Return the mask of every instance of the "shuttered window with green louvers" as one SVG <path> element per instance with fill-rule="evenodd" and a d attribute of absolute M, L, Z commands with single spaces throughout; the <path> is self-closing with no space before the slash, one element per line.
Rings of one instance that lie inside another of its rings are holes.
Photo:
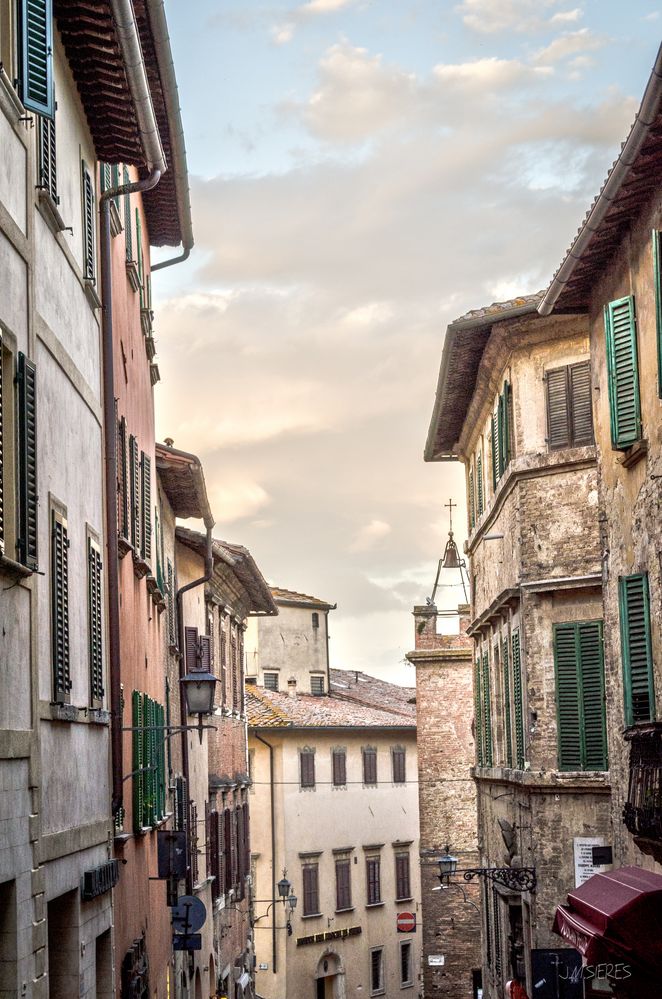
<path fill-rule="evenodd" d="M 69 703 L 72 684 L 70 673 L 69 599 L 68 560 L 69 544 L 67 520 L 63 511 L 52 509 L 51 514 L 51 648 L 53 679 L 53 700 L 57 703 Z"/>
<path fill-rule="evenodd" d="M 140 481 L 141 475 L 140 470 L 139 449 L 137 439 L 131 434 L 129 440 L 129 476 L 131 519 L 131 541 L 136 555 L 140 550 L 140 530 L 141 524 Z"/>
<path fill-rule="evenodd" d="M 481 661 L 478 656 L 475 661 L 474 676 L 474 705 L 476 758 L 478 766 L 483 766 L 483 736 L 482 713 L 481 674 Z"/>
<path fill-rule="evenodd" d="M 482 657 L 482 671 L 481 684 L 482 706 L 483 736 L 484 743 L 483 752 L 483 764 L 488 767 L 492 766 L 493 762 L 492 732 L 491 725 L 491 693 L 489 654 L 484 650 Z"/>
<path fill-rule="evenodd" d="M 558 762 L 560 770 L 604 770 L 608 769 L 606 733 L 602 621 L 558 623 L 554 628 L 554 652 L 556 683 Z"/>
<path fill-rule="evenodd" d="M 634 297 L 630 296 L 610 302 L 605 308 L 604 314 L 609 382 L 610 415 L 612 444 L 615 449 L 626 449 L 641 438 L 641 412 L 639 386 L 635 307 Z"/>
<path fill-rule="evenodd" d="M 513 763 L 512 740 L 511 701 L 511 684 L 510 680 L 509 647 L 508 638 L 504 637 L 502 643 L 502 661 L 503 681 L 504 703 L 504 730 L 505 752 L 505 760 L 508 767 L 512 767 Z"/>
<path fill-rule="evenodd" d="M 103 638 L 102 615 L 102 572 L 101 549 L 97 542 L 92 538 L 88 536 L 88 614 L 90 691 L 91 703 L 93 707 L 102 707 L 104 693 L 103 680 Z"/>
<path fill-rule="evenodd" d="M 141 553 L 142 558 L 149 562 L 152 554 L 151 498 L 151 458 L 141 451 L 140 472 L 140 481 L 141 487 L 140 508 L 141 523 L 140 527 Z"/>
<path fill-rule="evenodd" d="M 624 683 L 626 725 L 647 721 L 652 721 L 656 718 L 651 637 L 649 583 L 647 572 L 619 578 L 619 601 L 622 656 Z"/>
<path fill-rule="evenodd" d="M 40 116 L 38 129 L 39 139 L 38 147 L 39 159 L 39 187 L 47 192 L 55 204 L 59 204 L 57 185 L 56 144 L 56 136 L 55 119 Z"/>
<path fill-rule="evenodd" d="M 493 489 L 495 489 L 510 462 L 511 454 L 511 389 L 509 383 L 505 380 L 503 389 L 497 400 L 496 408 L 491 419 L 491 448 Z"/>
<path fill-rule="evenodd" d="M 513 708 L 515 739 L 515 762 L 517 769 L 524 769 L 525 759 L 524 716 L 524 696 L 520 641 L 520 634 L 518 630 L 513 632 L 511 640 L 513 688 Z"/>
<path fill-rule="evenodd" d="M 484 509 L 484 486 L 483 479 L 482 456 L 479 452 L 477 458 L 476 465 L 477 487 L 477 514 L 479 518 L 482 514 Z"/>
<path fill-rule="evenodd" d="M 152 827 L 166 815 L 166 787 L 165 714 L 163 706 L 149 696 L 138 691 L 133 691 L 132 699 L 133 751 L 133 826 L 136 833 Z M 178 798 L 178 815 L 186 809 L 186 801 L 180 799 L 183 791 Z"/>
<path fill-rule="evenodd" d="M 653 229 L 652 238 L 654 279 L 655 296 L 656 326 L 658 377 L 658 395 L 662 398 L 662 232 Z"/>
<path fill-rule="evenodd" d="M 472 467 L 469 472 L 468 482 L 469 502 L 469 524 L 470 530 L 473 530 L 475 526 L 476 514 L 475 500 L 474 481 L 474 472 Z"/>
<path fill-rule="evenodd" d="M 144 262 L 142 240 L 142 228 L 139 208 L 136 207 L 135 212 L 136 253 L 137 260 L 139 281 L 140 303 L 141 308 L 145 307 L 146 297 L 145 288 Z"/>
<path fill-rule="evenodd" d="M 125 242 L 125 254 L 127 262 L 133 261 L 133 240 L 132 227 L 131 196 L 127 192 L 124 196 L 124 220 Z M 127 167 L 123 165 L 122 185 L 128 185 L 130 182 L 130 175 Z"/>
<path fill-rule="evenodd" d="M 132 753 L 133 793 L 132 804 L 134 832 L 140 833 L 143 827 L 144 801 L 144 768 L 143 745 L 143 701 L 141 692 L 134 690 L 132 694 Z"/>
<path fill-rule="evenodd" d="M 84 274 L 85 279 L 94 282 L 96 273 L 95 242 L 95 195 L 94 186 L 91 174 L 84 161 L 81 166 L 82 178 L 83 243 L 83 252 Z"/>
<path fill-rule="evenodd" d="M 497 982 L 501 982 L 502 970 L 501 951 L 502 947 L 501 936 L 501 904 L 499 894 L 495 886 L 492 886 L 493 919 L 494 931 L 494 971 Z"/>
<path fill-rule="evenodd" d="M 38 568 L 38 503 L 37 480 L 37 413 L 36 366 L 23 354 L 19 352 L 17 376 L 18 399 L 19 459 L 19 531 L 18 548 L 19 560 L 27 567 L 34 570 Z"/>
<path fill-rule="evenodd" d="M 118 511 L 119 535 L 128 542 L 130 535 L 130 491 L 128 467 L 128 448 L 126 419 L 123 417 L 118 421 L 117 438 Z"/>
<path fill-rule="evenodd" d="M 25 108 L 29 110 L 50 118 L 54 116 L 53 81 L 53 23 L 52 0 L 20 0 L 18 7 L 20 32 L 19 47 L 19 95 Z"/>
<path fill-rule="evenodd" d="M 493 490 L 495 490 L 501 475 L 499 456 L 499 414 L 495 415 L 493 414 L 491 418 L 491 448 L 492 480 Z"/>

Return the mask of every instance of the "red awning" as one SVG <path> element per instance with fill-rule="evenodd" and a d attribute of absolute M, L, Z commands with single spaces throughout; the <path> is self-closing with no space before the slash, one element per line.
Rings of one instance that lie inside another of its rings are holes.
<path fill-rule="evenodd" d="M 662 876 L 634 867 L 626 867 L 610 872 L 597 874 L 568 894 L 568 906 L 560 905 L 557 909 L 553 929 L 583 955 L 589 964 L 618 960 L 631 963 L 642 970 L 658 971 L 662 965 Z"/>

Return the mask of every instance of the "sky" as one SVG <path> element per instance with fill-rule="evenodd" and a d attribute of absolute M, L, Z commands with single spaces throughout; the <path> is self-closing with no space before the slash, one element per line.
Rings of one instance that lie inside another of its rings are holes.
<path fill-rule="evenodd" d="M 658 5 L 647 0 L 312 0 L 292 4 L 246 0 L 169 0 L 166 4 L 186 135 L 196 247 L 187 263 L 154 275 L 158 346 L 157 433 L 201 457 L 218 537 L 248 546 L 269 583 L 313 594 L 338 605 L 330 618 L 330 663 L 413 685 L 414 675 L 404 656 L 414 645 L 412 607 L 430 595 L 448 531 L 448 498 L 459 504 L 454 523 L 460 546 L 467 531 L 461 466 L 423 463 L 423 456 L 446 325 L 465 311 L 546 287 L 628 132 L 654 62 L 662 26 Z M 458 602 L 457 586 L 447 585 L 436 599 L 440 608 Z"/>

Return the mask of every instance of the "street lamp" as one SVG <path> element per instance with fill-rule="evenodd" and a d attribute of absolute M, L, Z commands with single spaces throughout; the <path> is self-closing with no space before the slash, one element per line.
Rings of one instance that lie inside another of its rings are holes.
<path fill-rule="evenodd" d="M 456 857 L 450 854 L 450 846 L 447 844 L 445 854 L 438 860 L 439 870 L 439 879 L 442 885 L 449 885 L 451 876 L 456 873 L 458 861 Z"/>
<path fill-rule="evenodd" d="M 455 873 L 462 874 L 464 881 L 469 883 L 477 877 L 499 884 L 512 891 L 519 892 L 535 892 L 537 884 L 536 868 L 527 867 L 498 867 L 457 869 L 457 858 L 450 854 L 450 847 L 446 845 L 446 854 L 439 859 L 438 863 L 440 872 L 438 877 L 442 887 L 448 887 L 451 883 L 450 879 Z"/>
<path fill-rule="evenodd" d="M 287 878 L 284 877 L 278 882 L 277 887 L 279 898 L 284 901 L 290 895 L 291 884 Z"/>

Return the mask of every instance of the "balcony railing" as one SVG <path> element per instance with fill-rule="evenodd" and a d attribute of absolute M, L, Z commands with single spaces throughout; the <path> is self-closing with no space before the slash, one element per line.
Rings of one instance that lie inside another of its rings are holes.
<path fill-rule="evenodd" d="M 631 742 L 628 797 L 623 812 L 623 817 L 626 827 L 634 836 L 662 842 L 662 723 L 649 723 L 630 728 L 625 733 L 625 738 Z"/>

